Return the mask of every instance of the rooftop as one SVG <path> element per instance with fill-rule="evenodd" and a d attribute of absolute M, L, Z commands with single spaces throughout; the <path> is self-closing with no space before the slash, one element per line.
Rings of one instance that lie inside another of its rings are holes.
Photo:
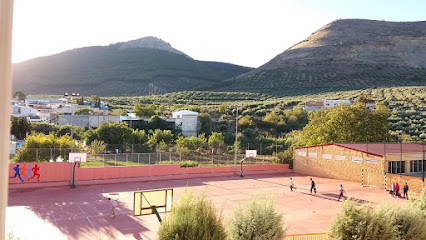
<path fill-rule="evenodd" d="M 392 153 L 407 153 L 422 152 L 426 150 L 426 144 L 418 143 L 332 143 L 328 144 L 324 144 L 304 147 L 298 147 L 300 148 L 308 148 L 313 147 L 333 145 L 342 147 L 370 154 L 378 155 L 383 157 L 385 154 Z"/>

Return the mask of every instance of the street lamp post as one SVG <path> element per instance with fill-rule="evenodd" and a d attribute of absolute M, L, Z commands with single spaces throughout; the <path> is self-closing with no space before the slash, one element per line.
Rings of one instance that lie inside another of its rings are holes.
<path fill-rule="evenodd" d="M 238 109 L 242 107 L 243 106 L 239 104 L 235 104 L 234 107 L 236 107 L 236 119 L 235 136 L 234 153 L 234 162 L 235 164 L 234 173 L 237 174 L 237 163 L 238 145 Z"/>

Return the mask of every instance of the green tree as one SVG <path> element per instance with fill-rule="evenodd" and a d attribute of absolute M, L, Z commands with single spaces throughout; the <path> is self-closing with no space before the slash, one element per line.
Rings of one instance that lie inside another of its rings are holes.
<path fill-rule="evenodd" d="M 194 195 L 186 190 L 184 191 L 178 204 L 174 206 L 170 215 L 163 221 L 158 230 L 158 240 L 174 240 L 178 239 L 193 240 L 200 240 L 204 239 L 213 240 L 226 240 L 226 231 L 222 223 L 222 217 L 217 215 L 216 210 L 211 202 L 203 195 L 199 197 L 194 196 Z"/>
<path fill-rule="evenodd" d="M 25 100 L 27 95 L 21 91 L 16 91 L 14 92 L 12 97 L 17 100 Z"/>
<path fill-rule="evenodd" d="M 215 132 L 211 132 L 213 133 L 209 136 L 208 143 L 209 147 L 213 148 L 218 149 L 225 146 L 224 139 L 224 137 L 222 133 Z"/>
<path fill-rule="evenodd" d="M 283 117 L 274 111 L 273 111 L 269 113 L 263 118 L 263 121 L 266 125 L 271 127 L 275 127 L 279 124 L 283 124 L 284 122 Z"/>
<path fill-rule="evenodd" d="M 100 154 L 105 152 L 107 148 L 107 144 L 100 140 L 96 140 L 96 139 L 92 141 L 90 145 L 90 153 L 93 154 Z"/>
<path fill-rule="evenodd" d="M 212 125 L 212 121 L 210 115 L 205 113 L 201 113 L 200 115 L 199 113 L 200 129 L 200 133 L 202 134 L 209 135 L 211 132 Z"/>
<path fill-rule="evenodd" d="M 31 162 L 38 161 L 44 161 L 55 160 L 60 156 L 64 159 L 68 153 L 67 151 L 51 151 L 48 149 L 61 148 L 65 148 L 69 149 L 71 141 L 69 136 L 65 136 L 57 137 L 52 133 L 46 135 L 42 133 L 33 133 L 27 137 L 23 146 L 18 151 L 14 158 L 15 161 L 27 161 Z"/>
<path fill-rule="evenodd" d="M 148 123 L 148 125 L 149 129 L 156 130 L 154 129 L 159 129 L 163 130 L 168 129 L 168 126 L 167 122 L 158 116 L 156 115 L 155 115 L 151 117 Z"/>
<path fill-rule="evenodd" d="M 113 115 L 127 116 L 127 111 L 123 109 L 114 109 L 110 111 L 110 114 Z"/>
<path fill-rule="evenodd" d="M 361 142 L 381 142 L 391 140 L 391 136 L 389 132 L 388 123 L 389 111 L 387 107 L 383 105 L 378 105 L 376 110 L 370 111 L 361 105 L 349 105 L 351 106 L 341 105 L 335 108 L 322 111 L 312 111 L 309 115 L 309 123 L 302 129 L 300 137 L 300 143 L 303 145 L 311 145 L 335 142 L 346 142 L 350 143 Z"/>
<path fill-rule="evenodd" d="M 88 108 L 79 108 L 81 109 L 77 109 L 74 113 L 74 115 L 91 115 L 93 112 L 93 110 Z"/>
<path fill-rule="evenodd" d="M 21 140 L 25 139 L 27 132 L 28 134 L 31 130 L 31 126 L 26 117 L 14 117 L 12 118 L 11 127 L 11 134 L 15 136 L 17 139 Z"/>
<path fill-rule="evenodd" d="M 46 135 L 47 135 L 51 132 L 56 132 L 57 130 L 57 126 L 53 124 L 42 122 L 32 122 L 31 125 L 31 131 L 33 131 L 39 133 L 43 133 Z"/>
<path fill-rule="evenodd" d="M 108 144 L 108 149 L 113 149 L 117 148 L 123 151 L 127 145 L 132 143 L 134 139 L 133 138 L 133 130 L 128 127 L 125 123 L 120 123 L 110 122 L 108 123 L 104 122 L 95 130 L 89 130 L 86 134 L 86 141 L 90 144 L 94 139 L 100 140 L 107 144 Z"/>
<path fill-rule="evenodd" d="M 230 228 L 230 240 L 279 240 L 284 239 L 283 220 L 282 214 L 276 211 L 274 207 L 274 203 L 272 198 L 267 198 L 263 199 L 256 197 L 245 206 L 238 206 L 235 211 L 230 223 L 229 230 Z"/>
<path fill-rule="evenodd" d="M 73 139 L 76 139 L 80 140 L 85 137 L 84 136 L 85 129 L 84 127 L 80 127 L 68 125 L 61 125 L 57 130 L 55 134 L 59 137 L 62 136 L 66 135 L 71 136 L 71 128 L 72 130 Z"/>
<path fill-rule="evenodd" d="M 253 122 L 253 117 L 249 115 L 247 115 L 245 116 L 240 119 L 239 119 L 238 123 L 239 125 L 239 129 L 244 130 L 250 128 L 254 129 L 255 127 L 254 120 Z"/>
<path fill-rule="evenodd" d="M 157 146 L 163 149 L 167 148 L 172 142 L 174 138 L 174 136 L 171 130 L 163 130 L 157 129 L 153 131 L 151 129 L 150 131 L 151 135 L 149 137 L 149 143 L 152 149 L 156 149 L 158 147 Z"/>
<path fill-rule="evenodd" d="M 179 136 L 179 138 L 174 142 L 176 142 L 176 146 L 177 152 L 178 152 L 182 154 L 188 153 L 190 151 L 192 152 L 197 151 L 201 151 L 204 147 L 205 146 L 207 141 L 204 134 L 202 134 L 198 136 L 200 137 L 195 137 L 193 136 L 189 137 Z"/>
<path fill-rule="evenodd" d="M 149 147 L 148 140 L 149 142 L 149 137 L 144 130 L 140 130 L 136 129 L 137 130 L 133 130 L 132 136 L 133 134 L 133 140 L 132 144 L 133 152 L 148 152 L 152 149 Z"/>
<path fill-rule="evenodd" d="M 157 106 L 153 104 L 151 105 L 147 105 L 135 104 L 133 112 L 139 117 L 151 117 L 156 114 Z"/>
<path fill-rule="evenodd" d="M 99 96 L 95 95 L 91 95 L 90 97 L 90 101 L 91 105 L 93 102 L 94 107 L 100 107 L 101 103 L 101 100 Z"/>

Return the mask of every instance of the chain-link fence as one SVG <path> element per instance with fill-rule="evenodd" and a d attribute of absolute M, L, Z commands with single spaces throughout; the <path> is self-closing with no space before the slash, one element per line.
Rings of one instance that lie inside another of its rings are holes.
<path fill-rule="evenodd" d="M 19 148 L 15 153 L 10 156 L 11 162 L 67 162 L 69 157 L 69 152 L 87 152 L 88 156 L 87 163 L 83 165 L 96 167 L 111 166 L 142 165 L 162 164 L 171 163 L 178 163 L 182 161 L 194 161 L 200 166 L 233 165 L 240 164 L 245 155 L 246 150 L 257 150 L 257 157 L 245 159 L 243 165 L 262 164 L 270 164 L 278 162 L 277 153 L 283 152 L 287 147 L 281 144 L 264 144 L 260 143 L 254 144 L 239 145 L 237 158 L 235 161 L 234 146 L 221 145 L 210 149 L 207 145 L 195 150 L 188 150 L 184 152 L 179 151 L 175 146 L 170 146 L 162 147 L 158 146 L 151 148 L 144 144 L 133 144 L 129 145 L 109 144 L 109 147 L 100 151 L 99 149 L 93 149 L 89 147 L 63 148 Z"/>

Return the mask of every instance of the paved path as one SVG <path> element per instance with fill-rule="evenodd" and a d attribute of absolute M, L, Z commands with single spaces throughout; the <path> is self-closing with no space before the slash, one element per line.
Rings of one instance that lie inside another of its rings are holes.
<path fill-rule="evenodd" d="M 252 176 L 241 179 L 237 177 L 224 177 L 163 181 L 85 186 L 77 186 L 76 190 L 68 187 L 55 187 L 38 189 L 10 190 L 7 212 L 6 230 L 23 239 L 92 239 L 155 239 L 159 223 L 155 216 L 133 217 L 133 191 L 163 188 L 174 188 L 175 202 L 179 199 L 186 186 L 192 191 L 198 194 L 204 192 L 222 214 L 226 221 L 231 215 L 234 208 L 239 204 L 251 199 L 255 194 L 269 194 L 275 197 L 275 207 L 284 213 L 287 230 L 287 234 L 326 232 L 341 203 L 337 200 L 339 184 L 343 184 L 348 195 L 357 199 L 362 203 L 369 202 L 373 205 L 386 201 L 396 203 L 400 203 L 405 200 L 390 197 L 388 193 L 383 190 L 364 187 L 357 183 L 314 177 L 318 191 L 316 195 L 310 195 L 309 190 L 310 184 L 309 177 L 295 174 L 265 175 Z M 119 193 L 111 196 L 119 203 L 117 215 L 114 219 L 109 217 L 109 203 L 106 199 L 110 193 Z M 292 176 L 296 189 L 293 193 L 288 186 L 290 176 Z"/>

